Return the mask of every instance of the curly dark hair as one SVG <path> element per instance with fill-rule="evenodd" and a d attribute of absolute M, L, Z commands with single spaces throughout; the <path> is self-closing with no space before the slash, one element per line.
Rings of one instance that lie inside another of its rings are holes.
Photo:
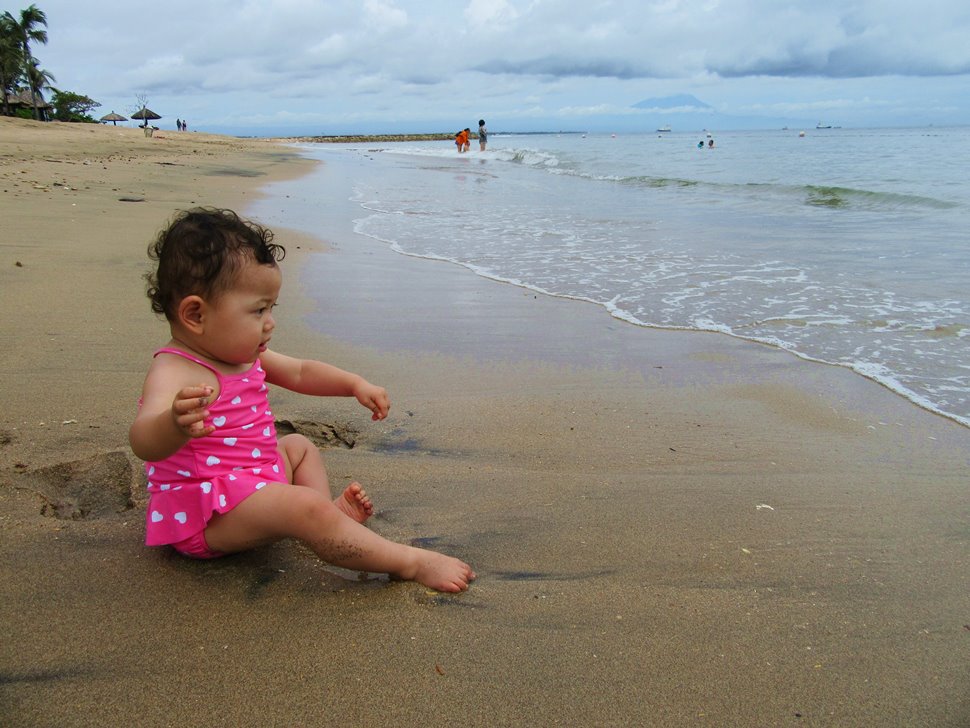
<path fill-rule="evenodd" d="M 179 303 L 185 296 L 194 295 L 216 298 L 230 287 L 236 272 L 247 259 L 263 264 L 276 266 L 285 256 L 285 248 L 272 242 L 273 232 L 254 222 L 243 220 L 234 212 L 227 209 L 197 208 L 180 212 L 169 225 L 148 248 L 148 256 L 157 263 L 157 268 L 144 276 L 148 284 L 147 292 L 154 312 L 165 315 L 169 321 L 175 320 Z"/>

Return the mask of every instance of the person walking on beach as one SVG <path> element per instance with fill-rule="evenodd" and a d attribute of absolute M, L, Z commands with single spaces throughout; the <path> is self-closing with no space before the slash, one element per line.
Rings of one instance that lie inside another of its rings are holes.
<path fill-rule="evenodd" d="M 170 545 L 183 555 L 204 560 L 292 537 L 301 540 L 323 560 L 348 569 L 385 573 L 444 592 L 465 591 L 476 575 L 467 564 L 450 556 L 386 540 L 362 524 L 373 514 L 373 502 L 359 483 L 353 482 L 333 499 L 322 457 L 316 447 L 303 435 L 287 435 L 277 442 L 273 416 L 267 397 L 268 383 L 312 396 L 353 396 L 379 420 L 386 418 L 390 407 L 387 391 L 362 377 L 322 362 L 293 358 L 268 348 L 276 324 L 272 313 L 283 282 L 278 264 L 286 250 L 273 242 L 272 232 L 227 210 L 197 209 L 180 213 L 148 249 L 157 267 L 146 276 L 152 310 L 167 317 L 172 338 L 153 355 L 129 437 L 134 454 L 145 461 L 149 496 L 146 518 L 146 545 Z"/>
<path fill-rule="evenodd" d="M 479 122 L 479 126 L 478 135 L 480 147 L 480 151 L 483 152 L 486 150 L 487 138 L 487 130 L 485 124 L 485 122 L 482 118 Z"/>

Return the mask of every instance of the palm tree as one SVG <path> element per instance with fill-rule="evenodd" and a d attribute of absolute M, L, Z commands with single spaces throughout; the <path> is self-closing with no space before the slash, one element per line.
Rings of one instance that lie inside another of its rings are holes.
<path fill-rule="evenodd" d="M 9 97 L 11 92 L 15 90 L 17 81 L 22 72 L 22 65 L 20 55 L 20 45 L 14 33 L 13 25 L 5 15 L 0 15 L 0 93 L 2 93 L 2 115 L 10 115 Z"/>
<path fill-rule="evenodd" d="M 30 85 L 34 116 L 39 121 L 39 110 L 37 106 L 38 89 L 34 84 L 31 76 L 33 67 L 37 64 L 30 51 L 30 42 L 46 44 L 48 39 L 46 30 L 41 29 L 40 26 L 47 27 L 47 21 L 46 14 L 32 3 L 28 8 L 21 10 L 19 22 L 8 10 L 3 16 L 5 24 L 12 24 L 13 34 L 20 46 L 22 64 L 24 75 Z"/>
<path fill-rule="evenodd" d="M 51 83 L 56 81 L 56 78 L 48 71 L 39 67 L 39 63 L 33 59 L 28 70 L 27 76 L 33 95 L 35 119 L 39 119 L 40 111 L 38 107 L 38 99 L 43 102 L 43 90 L 47 89 L 54 90 Z M 46 120 L 51 120 L 48 116 Z"/>

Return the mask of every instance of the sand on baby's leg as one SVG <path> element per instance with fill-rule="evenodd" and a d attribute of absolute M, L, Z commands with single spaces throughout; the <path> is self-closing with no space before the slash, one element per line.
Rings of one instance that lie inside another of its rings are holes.
<path fill-rule="evenodd" d="M 244 550 L 289 537 L 297 538 L 305 543 L 324 561 L 349 569 L 388 574 L 399 579 L 413 580 L 438 591 L 457 592 L 467 589 L 475 574 L 469 566 L 460 560 L 443 554 L 390 541 L 375 533 L 348 515 L 326 496 L 311 488 L 297 488 L 281 483 L 272 483 L 247 498 L 229 512 L 214 516 L 205 531 L 206 541 L 211 549 L 227 553 Z"/>
<path fill-rule="evenodd" d="M 359 483 L 352 483 L 336 498 L 332 497 L 323 457 L 314 444 L 305 436 L 297 434 L 289 434 L 279 440 L 280 451 L 286 465 L 288 479 L 290 483 L 310 488 L 333 500 L 336 506 L 351 518 L 360 523 L 365 522 L 373 513 L 373 504 L 366 492 Z"/>

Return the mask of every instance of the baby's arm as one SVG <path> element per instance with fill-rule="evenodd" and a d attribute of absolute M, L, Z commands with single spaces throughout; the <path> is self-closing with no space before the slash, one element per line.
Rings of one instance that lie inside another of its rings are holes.
<path fill-rule="evenodd" d="M 141 407 L 129 431 L 129 441 L 135 455 L 143 460 L 154 461 L 165 459 L 180 449 L 190 438 L 205 437 L 216 429 L 203 423 L 209 414 L 207 407 L 213 396 L 213 386 L 206 384 L 179 386 L 183 383 L 174 378 L 172 368 L 157 365 L 157 359 L 146 379 L 143 390 Z"/>
<path fill-rule="evenodd" d="M 322 396 L 354 396 L 361 404 L 372 412 L 372 419 L 379 420 L 386 418 L 390 405 L 388 396 L 384 388 L 370 383 L 361 376 L 320 361 L 297 359 L 267 350 L 260 357 L 269 382 L 303 394 Z"/>

